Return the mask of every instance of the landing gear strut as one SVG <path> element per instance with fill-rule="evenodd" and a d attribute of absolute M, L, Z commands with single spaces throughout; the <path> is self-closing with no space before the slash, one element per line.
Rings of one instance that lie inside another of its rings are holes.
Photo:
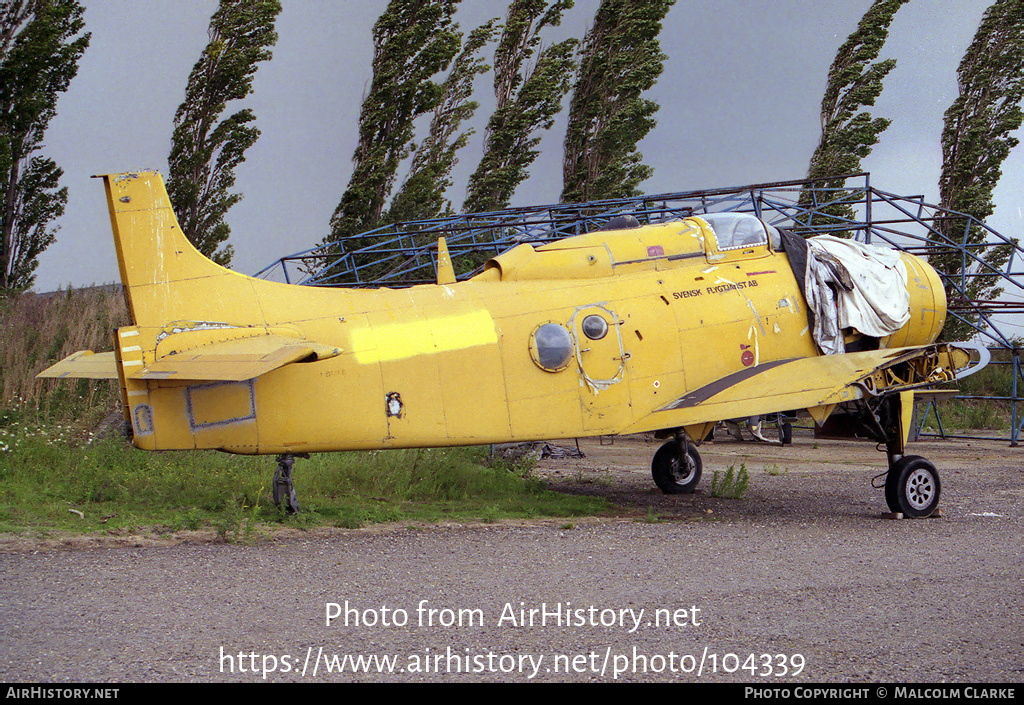
<path fill-rule="evenodd" d="M 941 493 L 941 483 L 938 472 L 934 465 L 920 456 L 903 454 L 909 429 L 904 427 L 910 423 L 909 414 L 904 414 L 904 406 L 914 404 L 912 394 L 893 394 L 883 398 L 876 411 L 869 411 L 872 424 L 881 434 L 885 443 L 889 466 L 884 484 L 886 504 L 891 512 L 914 518 L 925 518 L 931 516 L 937 509 Z"/>
<path fill-rule="evenodd" d="M 292 476 L 294 457 L 309 458 L 309 454 L 303 453 L 298 454 L 285 454 L 277 456 L 276 460 L 278 464 L 274 474 L 272 494 L 275 505 L 284 508 L 289 514 L 298 514 L 300 510 L 295 491 Z"/>

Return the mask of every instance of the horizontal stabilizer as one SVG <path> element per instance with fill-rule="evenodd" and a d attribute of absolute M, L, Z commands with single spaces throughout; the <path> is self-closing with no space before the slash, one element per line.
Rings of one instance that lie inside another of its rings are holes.
<path fill-rule="evenodd" d="M 125 366 L 125 377 L 131 379 L 170 379 L 216 381 L 241 381 L 254 378 L 288 364 L 301 361 L 315 361 L 339 355 L 340 349 L 282 335 L 265 335 L 256 337 L 224 341 L 167 355 L 150 365 L 135 371 Z"/>
<path fill-rule="evenodd" d="M 125 378 L 136 379 L 171 379 L 213 381 L 241 381 L 254 378 L 290 363 L 326 359 L 340 354 L 340 349 L 286 336 L 266 335 L 255 337 L 225 341 L 167 355 L 145 368 L 140 362 L 125 361 Z M 85 350 L 75 353 L 38 374 L 39 378 L 117 379 L 117 364 L 113 352 L 97 353 Z"/>
<path fill-rule="evenodd" d="M 88 349 L 76 352 L 38 374 L 36 378 L 74 378 L 97 379 L 117 379 L 117 369 L 115 357 L 113 352 L 94 353 Z"/>

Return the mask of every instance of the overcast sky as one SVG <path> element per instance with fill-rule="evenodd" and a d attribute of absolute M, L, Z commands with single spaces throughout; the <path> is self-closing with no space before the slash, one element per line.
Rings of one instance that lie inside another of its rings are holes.
<path fill-rule="evenodd" d="M 868 0 L 678 0 L 665 19 L 660 45 L 668 58 L 660 80 L 648 96 L 660 104 L 657 126 L 640 145 L 654 175 L 641 188 L 651 194 L 803 178 L 820 133 L 819 109 L 827 72 L 837 50 L 872 2 Z M 252 95 L 239 106 L 254 109 L 262 135 L 236 174 L 244 200 L 229 212 L 235 270 L 251 274 L 281 256 L 313 246 L 328 233 L 328 223 L 351 174 L 361 100 L 371 76 L 372 27 L 386 0 L 284 0 L 273 59 L 260 66 Z M 91 43 L 47 133 L 45 150 L 64 170 L 70 198 L 56 243 L 41 256 L 35 290 L 116 281 L 118 276 L 102 184 L 89 175 L 153 167 L 166 175 L 173 116 L 183 97 L 188 74 L 206 44 L 208 20 L 218 4 L 215 0 L 83 0 Z M 942 115 L 956 95 L 956 68 L 990 0 L 912 0 L 898 12 L 882 57 L 898 59 L 873 113 L 893 121 L 864 165 L 876 187 L 900 194 L 922 194 L 937 203 Z M 512 205 L 556 203 L 560 192 L 564 113 L 544 140 L 530 179 L 517 190 Z M 1024 222 L 1024 148 L 1017 148 L 1005 164 L 991 225 L 1005 234 L 1021 238 Z M 505 1 L 462 0 L 456 19 L 466 31 L 505 11 Z M 579 0 L 549 42 L 586 33 L 600 0 Z M 482 154 L 481 129 L 462 154 L 451 199 L 460 207 L 468 178 Z M 489 117 L 490 74 L 478 83 L 478 125 Z"/>

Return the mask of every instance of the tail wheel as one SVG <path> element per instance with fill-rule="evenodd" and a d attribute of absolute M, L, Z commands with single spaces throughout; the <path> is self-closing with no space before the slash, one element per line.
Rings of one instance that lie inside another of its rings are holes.
<path fill-rule="evenodd" d="M 930 516 L 937 508 L 941 493 L 941 482 L 937 470 L 930 462 L 919 456 L 903 456 L 891 466 L 886 476 L 885 493 L 887 504 L 891 512 L 901 512 L 907 517 L 922 518 Z"/>
<path fill-rule="evenodd" d="M 657 451 L 652 462 L 652 476 L 657 486 L 666 494 L 676 494 L 693 493 L 701 477 L 702 463 L 696 448 L 691 444 L 687 443 L 685 456 L 681 453 L 678 442 L 673 440 L 666 443 Z"/>
<path fill-rule="evenodd" d="M 275 505 L 284 509 L 290 514 L 299 514 L 300 510 L 294 486 L 292 475 L 294 456 L 290 454 L 286 454 L 277 457 L 278 466 L 275 471 L 272 488 L 272 497 Z M 298 454 L 298 457 L 310 457 L 306 454 Z"/>

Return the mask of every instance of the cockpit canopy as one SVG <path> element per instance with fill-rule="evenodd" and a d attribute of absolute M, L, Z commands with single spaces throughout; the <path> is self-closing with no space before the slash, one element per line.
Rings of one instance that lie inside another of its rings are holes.
<path fill-rule="evenodd" d="M 719 251 L 742 248 L 754 245 L 763 245 L 770 241 L 772 249 L 778 252 L 781 248 L 781 236 L 777 228 L 766 223 L 752 214 L 744 213 L 721 212 L 703 214 L 697 217 L 704 221 L 714 231 Z"/>

